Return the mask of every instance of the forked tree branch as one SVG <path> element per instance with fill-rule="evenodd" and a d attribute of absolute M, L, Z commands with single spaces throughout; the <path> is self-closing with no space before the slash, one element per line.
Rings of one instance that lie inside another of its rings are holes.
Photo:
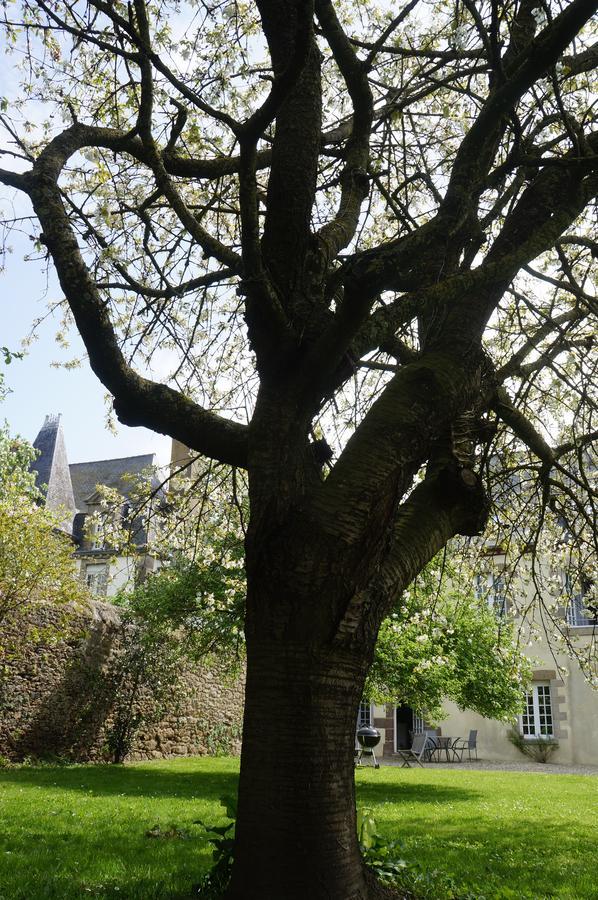
<path fill-rule="evenodd" d="M 328 261 L 332 259 L 350 242 L 356 231 L 362 203 L 369 192 L 368 170 L 369 166 L 369 141 L 374 112 L 373 98 L 367 75 L 367 68 L 358 58 L 336 15 L 331 0 L 315 0 L 318 19 L 346 85 L 353 105 L 352 130 L 344 151 L 344 167 L 340 178 L 341 186 L 341 198 L 335 218 L 320 229 L 317 236 L 319 245 Z"/>
<path fill-rule="evenodd" d="M 86 347 L 92 369 L 113 396 L 115 411 L 123 424 L 144 426 L 176 438 L 191 448 L 219 461 L 242 467 L 247 465 L 247 428 L 203 408 L 167 385 L 154 382 L 139 375 L 125 361 L 105 303 L 82 257 L 72 228 L 62 202 L 61 193 L 56 180 L 62 168 L 52 152 L 45 152 L 40 155 L 31 172 L 5 181 L 25 192 L 30 198 L 42 229 L 41 239 L 51 254 L 61 286 L 71 309 L 76 325 Z"/>
<path fill-rule="evenodd" d="M 397 507 L 386 544 L 373 579 L 366 589 L 352 597 L 339 621 L 334 640 L 341 645 L 359 644 L 365 632 L 377 628 L 384 617 L 388 615 L 401 593 L 449 541 L 458 534 L 472 535 L 481 533 L 485 525 L 489 507 L 480 483 L 476 477 L 469 485 L 461 479 L 458 474 L 442 471 L 418 484 L 406 499 Z"/>

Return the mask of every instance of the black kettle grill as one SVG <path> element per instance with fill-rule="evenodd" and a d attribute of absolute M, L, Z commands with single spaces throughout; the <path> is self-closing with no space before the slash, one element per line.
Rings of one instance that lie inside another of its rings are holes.
<path fill-rule="evenodd" d="M 379 768 L 374 749 L 379 744 L 381 737 L 380 733 L 377 729 L 370 725 L 364 725 L 357 730 L 357 741 L 359 745 L 356 755 L 356 765 L 363 765 L 368 764 L 373 766 Z M 363 762 L 364 759 L 369 762 Z"/>

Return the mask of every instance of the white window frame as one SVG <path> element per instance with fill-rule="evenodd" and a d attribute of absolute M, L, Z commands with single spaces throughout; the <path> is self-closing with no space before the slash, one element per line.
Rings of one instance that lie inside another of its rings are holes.
<path fill-rule="evenodd" d="M 108 572 L 108 565 L 105 563 L 94 563 L 92 564 L 85 564 L 84 575 L 85 582 L 90 591 L 93 596 L 105 596 L 107 592 Z"/>
<path fill-rule="evenodd" d="M 365 701 L 359 704 L 356 729 L 358 729 L 366 725 L 370 726 L 373 725 L 373 705 Z"/>
<path fill-rule="evenodd" d="M 519 718 L 519 729 L 524 740 L 534 740 L 549 739 L 554 737 L 554 706 L 549 682 L 535 682 L 525 696 L 525 711 Z"/>
<path fill-rule="evenodd" d="M 501 618 L 505 616 L 507 611 L 507 605 L 505 575 L 503 570 L 495 569 L 485 574 L 480 573 L 475 576 L 474 590 L 476 597 L 481 600 L 483 599 L 488 607 L 497 617 Z"/>

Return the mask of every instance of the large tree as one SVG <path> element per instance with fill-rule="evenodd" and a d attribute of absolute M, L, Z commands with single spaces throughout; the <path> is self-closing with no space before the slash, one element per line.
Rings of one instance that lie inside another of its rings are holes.
<path fill-rule="evenodd" d="M 594 503 L 585 468 L 591 430 L 591 271 L 598 249 L 588 229 L 598 185 L 598 137 L 590 88 L 598 53 L 587 37 L 595 0 L 499 0 L 443 4 L 414 0 L 391 12 L 386 3 L 294 0 L 181 4 L 109 0 L 22 0 L 3 9 L 10 47 L 26 55 L 21 102 L 4 104 L 3 123 L 17 164 L 0 172 L 0 182 L 28 196 L 38 223 L 37 246 L 51 259 L 92 368 L 111 394 L 119 420 L 167 433 L 205 456 L 248 472 L 250 514 L 247 536 L 247 683 L 235 863 L 229 898 L 365 900 L 369 894 L 355 836 L 353 749 L 356 712 L 381 621 L 408 584 L 453 536 L 483 533 L 490 508 L 481 463 L 494 475 L 510 460 L 517 475 L 502 484 L 518 495 L 533 482 L 532 499 L 582 541 Z M 43 126 L 34 118 L 45 103 L 49 114 Z"/>

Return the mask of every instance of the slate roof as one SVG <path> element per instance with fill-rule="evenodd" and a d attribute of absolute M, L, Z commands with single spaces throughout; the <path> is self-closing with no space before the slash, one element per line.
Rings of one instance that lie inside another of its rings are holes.
<path fill-rule="evenodd" d="M 136 456 L 71 464 L 70 471 L 78 512 L 73 521 L 73 535 L 77 543 L 82 547 L 81 552 L 86 556 L 91 552 L 85 546 L 85 514 L 93 510 L 98 485 L 114 488 L 126 499 L 129 495 L 133 486 L 130 476 L 138 475 L 154 464 L 154 454 L 144 454 Z M 147 541 L 147 534 L 143 520 L 139 517 L 133 524 L 132 540 L 135 545 L 142 547 Z"/>
<path fill-rule="evenodd" d="M 76 509 L 64 438 L 59 416 L 46 416 L 42 427 L 33 444 L 34 448 L 39 452 L 38 458 L 32 463 L 31 468 L 36 474 L 36 485 L 44 494 L 46 498 L 46 506 L 51 509 L 65 509 L 70 516 L 71 522 Z M 65 526 L 70 532 L 70 522 L 65 522 Z"/>
<path fill-rule="evenodd" d="M 31 466 L 36 476 L 36 484 L 45 494 L 47 507 L 51 509 L 63 508 L 67 510 L 67 516 L 63 524 L 64 529 L 79 543 L 83 542 L 85 514 L 89 512 L 95 498 L 98 484 L 117 489 L 125 499 L 129 496 L 132 486 L 131 481 L 125 476 L 138 475 L 154 464 L 154 454 L 144 454 L 121 458 L 69 464 L 59 415 L 45 416 L 44 423 L 33 445 L 39 452 L 39 456 Z M 146 540 L 146 535 L 140 520 L 134 543 L 143 544 Z"/>
<path fill-rule="evenodd" d="M 137 475 L 154 464 L 154 454 L 144 454 L 136 456 L 71 464 L 69 468 L 77 511 L 87 512 L 89 508 L 88 501 L 92 499 L 96 493 L 98 484 L 117 489 L 125 498 L 129 495 L 131 488 L 131 483 L 125 476 Z"/>

